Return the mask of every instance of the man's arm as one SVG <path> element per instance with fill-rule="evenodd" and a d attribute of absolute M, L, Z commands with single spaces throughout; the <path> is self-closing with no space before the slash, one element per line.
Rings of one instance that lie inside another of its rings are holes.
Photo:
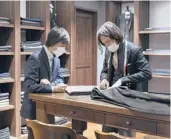
<path fill-rule="evenodd" d="M 135 68 L 136 68 L 138 72 L 131 75 L 126 76 L 121 78 L 122 85 L 124 83 L 141 83 L 141 82 L 150 80 L 152 77 L 152 73 L 148 62 L 144 56 L 142 52 L 143 51 L 142 48 L 139 48 L 135 54 Z"/>
<path fill-rule="evenodd" d="M 64 83 L 64 80 L 62 76 L 61 75 L 60 65 L 60 61 L 58 57 L 57 59 L 56 57 L 57 65 L 55 73 L 56 77 L 55 75 L 55 80 L 50 84 L 55 85 L 59 84 Z"/>
<path fill-rule="evenodd" d="M 31 55 L 28 59 L 25 65 L 24 70 L 25 79 L 24 82 L 24 87 L 26 91 L 27 89 L 27 92 L 34 93 L 50 93 L 52 92 L 52 88 L 51 85 L 47 84 L 48 85 L 42 84 L 40 84 L 39 70 L 40 65 L 38 60 L 35 56 Z"/>

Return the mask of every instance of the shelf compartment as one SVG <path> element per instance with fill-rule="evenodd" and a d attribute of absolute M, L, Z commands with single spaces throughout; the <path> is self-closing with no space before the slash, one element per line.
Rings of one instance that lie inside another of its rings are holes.
<path fill-rule="evenodd" d="M 9 105 L 7 106 L 0 106 L 0 112 L 4 111 L 13 110 L 15 108 L 14 105 Z"/>
<path fill-rule="evenodd" d="M 25 29 L 36 30 L 40 30 L 44 31 L 46 29 L 43 27 L 31 26 L 25 25 L 21 25 L 21 29 Z"/>
<path fill-rule="evenodd" d="M 14 52 L 0 52 L 0 55 L 14 55 Z"/>
<path fill-rule="evenodd" d="M 9 24 L 4 24 L 0 23 L 0 27 L 13 28 L 14 26 L 15 25 Z"/>

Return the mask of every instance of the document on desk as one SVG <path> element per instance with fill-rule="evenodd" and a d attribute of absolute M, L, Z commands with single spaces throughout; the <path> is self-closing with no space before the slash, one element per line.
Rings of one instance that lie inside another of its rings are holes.
<path fill-rule="evenodd" d="M 85 86 L 81 85 L 83 86 L 70 86 L 66 87 L 65 91 L 68 95 L 73 96 L 88 95 L 90 95 L 95 86 Z"/>

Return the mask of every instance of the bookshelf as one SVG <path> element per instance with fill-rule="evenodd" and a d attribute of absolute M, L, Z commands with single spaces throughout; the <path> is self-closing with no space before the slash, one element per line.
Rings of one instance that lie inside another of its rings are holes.
<path fill-rule="evenodd" d="M 3 121 L 3 123 L 0 122 L 0 125 L 4 127 L 9 127 L 10 129 L 10 138 L 21 139 L 27 139 L 29 135 L 22 135 L 21 132 L 21 124 L 20 107 L 21 103 L 20 93 L 22 89 L 22 83 L 20 82 L 24 81 L 24 78 L 20 76 L 23 69 L 22 68 L 25 62 L 21 59 L 26 59 L 28 56 L 32 54 L 32 52 L 21 52 L 20 48 L 21 38 L 21 32 L 24 30 L 26 33 L 26 40 L 28 41 L 32 41 L 39 40 L 43 43 L 45 43 L 46 38 L 49 31 L 50 31 L 49 10 L 49 1 L 26 1 L 26 17 L 29 18 L 37 18 L 42 20 L 42 26 L 40 27 L 35 26 L 21 25 L 20 22 L 20 9 L 20 1 L 0 1 L 0 17 L 6 17 L 10 19 L 10 24 L 0 23 L 0 32 L 3 32 L 3 34 L 0 34 L 0 44 L 1 46 L 10 45 L 12 46 L 11 51 L 7 52 L 1 51 L 0 54 L 0 62 L 3 66 L 0 68 L 0 72 L 8 72 L 11 74 L 11 78 L 7 79 L 0 79 L 0 86 L 4 85 L 6 90 L 7 91 L 8 91 L 10 96 L 9 101 L 10 101 L 10 105 L 0 107 L 0 121 Z"/>
<path fill-rule="evenodd" d="M 171 31 L 170 27 L 162 27 L 161 23 L 157 25 L 157 24 L 152 23 L 150 19 L 150 12 L 154 9 L 149 8 L 153 8 L 152 4 L 155 4 L 150 1 L 136 1 L 135 4 L 135 25 L 136 31 L 138 35 L 136 37 L 136 43 L 143 47 L 143 53 L 146 57 L 150 64 L 152 70 L 153 69 L 158 69 L 169 70 L 168 66 L 170 63 L 168 60 L 171 54 L 170 53 L 170 47 L 166 45 L 164 45 L 163 41 L 169 41 L 167 39 L 169 38 Z M 158 74 L 153 73 L 152 78 L 149 82 L 144 83 L 144 87 L 147 89 L 143 91 L 151 92 L 162 93 L 170 92 L 168 91 L 170 87 L 169 85 L 168 87 L 168 81 L 170 78 L 169 74 L 167 76 L 157 73 Z M 158 27 L 153 27 L 152 28 L 153 24 Z M 156 8 L 160 9 L 160 6 Z M 169 63 L 167 64 L 162 64 L 164 63 Z"/>

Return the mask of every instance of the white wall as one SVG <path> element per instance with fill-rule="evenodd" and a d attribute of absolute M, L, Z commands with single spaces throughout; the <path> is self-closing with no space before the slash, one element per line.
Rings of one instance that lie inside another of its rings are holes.
<path fill-rule="evenodd" d="M 97 11 L 97 21 L 98 29 L 105 21 L 105 2 L 101 1 L 76 1 L 75 4 L 75 6 L 81 7 L 94 10 Z M 98 48 L 97 57 L 97 84 L 99 84 L 100 80 L 100 73 L 103 65 L 104 53 L 104 51 L 102 55 L 101 53 Z M 102 50 L 105 51 L 105 50 L 106 49 Z"/>

